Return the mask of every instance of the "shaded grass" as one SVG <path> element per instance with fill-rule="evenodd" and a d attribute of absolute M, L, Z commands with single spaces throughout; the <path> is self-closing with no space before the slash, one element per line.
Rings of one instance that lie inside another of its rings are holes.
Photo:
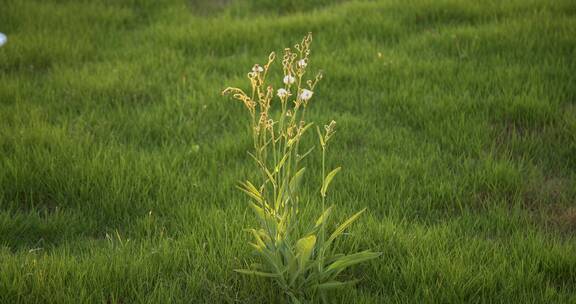
<path fill-rule="evenodd" d="M 335 183 L 333 200 L 340 218 L 367 205 L 369 213 L 340 245 L 347 249 L 371 247 L 384 253 L 383 257 L 348 274 L 363 278 L 359 286 L 336 295 L 342 303 L 421 302 L 542 302 L 575 302 L 576 260 L 573 234 L 575 225 L 576 171 L 576 6 L 570 1 L 377 1 L 231 2 L 220 5 L 175 1 L 7 1 L 0 13 L 0 30 L 10 38 L 0 54 L 0 302 L 75 303 L 79 302 L 140 303 L 174 302 L 215 303 L 261 303 L 280 302 L 268 281 L 236 275 L 231 269 L 245 266 L 251 259 L 242 229 L 254 221 L 234 184 L 252 173 L 243 109 L 218 95 L 224 84 L 243 84 L 247 68 L 312 30 L 315 34 L 312 66 L 324 69 L 326 77 L 315 95 L 311 118 L 321 123 L 333 118 L 338 121 L 337 138 L 328 162 L 345 168 Z M 306 180 L 310 210 L 301 216 L 310 220 L 318 212 L 315 175 Z M 308 163 L 311 173 L 320 166 L 316 155 Z"/>

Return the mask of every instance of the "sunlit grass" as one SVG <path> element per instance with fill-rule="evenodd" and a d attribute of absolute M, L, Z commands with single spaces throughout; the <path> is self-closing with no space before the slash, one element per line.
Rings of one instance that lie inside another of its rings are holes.
<path fill-rule="evenodd" d="M 0 52 L 0 302 L 44 303 L 113 302 L 271 303 L 281 300 L 269 281 L 239 275 L 231 271 L 253 260 L 241 230 L 256 224 L 243 196 L 235 188 L 236 182 L 252 175 L 249 134 L 242 118 L 243 110 L 220 96 L 223 84 L 242 86 L 246 70 L 271 50 L 279 51 L 308 31 L 314 32 L 314 66 L 324 69 L 325 77 L 315 93 L 316 103 L 307 115 L 314 121 L 338 121 L 338 134 L 327 162 L 343 164 L 345 169 L 334 182 L 335 218 L 342 218 L 366 206 L 369 210 L 340 245 L 345 251 L 372 248 L 383 256 L 350 272 L 349 276 L 361 278 L 362 283 L 339 294 L 343 303 L 422 302 L 575 302 L 576 260 L 573 232 L 576 227 L 576 5 L 571 1 L 425 1 L 319 1 L 316 5 L 286 1 L 226 2 L 208 7 L 183 1 L 25 1 L 7 1 L 0 11 L 0 29 L 9 39 Z M 313 200 L 313 208 L 302 215 L 305 221 L 313 221 L 319 212 L 317 177 L 304 181 L 303 200 Z M 312 154 L 307 167 L 318 173 L 321 157 Z"/>

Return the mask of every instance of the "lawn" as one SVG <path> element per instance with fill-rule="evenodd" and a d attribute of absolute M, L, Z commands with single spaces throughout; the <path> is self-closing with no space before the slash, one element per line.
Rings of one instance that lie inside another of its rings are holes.
<path fill-rule="evenodd" d="M 232 272 L 254 261 L 244 229 L 256 223 L 245 196 L 236 188 L 238 181 L 254 175 L 255 166 L 248 154 L 251 144 L 243 105 L 219 94 L 228 85 L 247 87 L 246 74 L 255 63 L 264 63 L 270 51 L 280 52 L 313 31 L 311 69 L 323 70 L 324 78 L 315 92 L 308 118 L 322 125 L 334 118 L 338 125 L 327 163 L 344 168 L 334 181 L 330 201 L 339 220 L 365 207 L 369 209 L 338 245 L 344 250 L 374 249 L 383 255 L 346 272 L 344 276 L 360 278 L 358 285 L 333 294 L 334 303 L 576 303 L 576 29 L 576 3 L 572 0 L 480 0 L 282 1 L 98 0 L 1 0 L 0 29 L 9 39 L 0 50 L 0 303 L 278 303 L 282 300 L 271 281 Z M 320 211 L 318 188 L 320 157 L 316 152 L 307 161 L 308 172 L 304 184 L 308 211 L 301 216 L 312 220 Z"/>

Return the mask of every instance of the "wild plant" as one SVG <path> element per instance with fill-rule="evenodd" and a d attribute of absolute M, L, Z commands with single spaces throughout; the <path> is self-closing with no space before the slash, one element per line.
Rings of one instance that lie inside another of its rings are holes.
<path fill-rule="evenodd" d="M 340 273 L 351 266 L 377 257 L 381 254 L 367 250 L 349 254 L 337 253 L 334 243 L 366 209 L 361 210 L 329 232 L 328 226 L 333 207 L 325 205 L 330 184 L 341 168 L 335 168 L 326 174 L 326 154 L 335 133 L 336 122 L 332 121 L 321 129 L 317 127 L 322 162 L 321 169 L 320 199 L 322 212 L 319 218 L 306 229 L 302 229 L 301 214 L 301 192 L 300 186 L 306 170 L 301 163 L 313 150 L 313 146 L 302 153 L 301 141 L 314 124 L 305 120 L 306 110 L 310 106 L 316 85 L 323 78 L 320 72 L 313 79 L 305 80 L 308 69 L 312 36 L 310 32 L 301 42 L 295 45 L 295 51 L 286 47 L 282 59 L 283 85 L 275 91 L 272 86 L 267 84 L 270 68 L 276 58 L 274 51 L 269 55 L 267 63 L 263 65 L 255 64 L 247 75 L 251 86 L 248 93 L 239 88 L 228 87 L 222 92 L 243 103 L 250 115 L 250 128 L 253 139 L 253 151 L 249 153 L 259 171 L 260 181 L 254 183 L 248 180 L 239 183 L 238 188 L 250 198 L 249 204 L 258 219 L 259 227 L 248 229 L 254 241 L 249 243 L 262 262 L 253 264 L 247 269 L 235 269 L 240 273 L 272 278 L 287 298 L 294 303 L 320 299 L 327 301 L 326 291 L 354 284 L 357 280 L 342 281 Z"/>

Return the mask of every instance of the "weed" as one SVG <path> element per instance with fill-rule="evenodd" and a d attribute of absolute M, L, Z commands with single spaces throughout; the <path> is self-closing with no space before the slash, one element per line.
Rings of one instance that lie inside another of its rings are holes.
<path fill-rule="evenodd" d="M 345 255 L 336 253 L 334 242 L 363 213 L 364 209 L 350 217 L 328 235 L 326 229 L 333 206 L 326 208 L 326 199 L 330 184 L 341 168 L 335 168 L 326 174 L 326 152 L 335 132 L 336 122 L 332 121 L 324 127 L 324 133 L 316 126 L 322 154 L 322 180 L 320 191 L 322 213 L 316 222 L 303 230 L 300 214 L 305 205 L 300 205 L 300 184 L 305 172 L 302 162 L 313 150 L 314 146 L 301 154 L 301 141 L 313 124 L 305 120 L 306 111 L 314 94 L 314 89 L 323 76 L 319 72 L 314 79 L 304 81 L 308 66 L 312 37 L 309 33 L 301 42 L 295 45 L 296 52 L 286 47 L 282 60 L 283 74 L 283 87 L 277 90 L 275 99 L 273 87 L 266 82 L 269 70 L 276 57 L 274 52 L 270 54 L 267 63 L 263 66 L 256 64 L 248 74 L 251 86 L 250 96 L 240 88 L 227 88 L 223 92 L 242 102 L 250 114 L 254 149 L 251 154 L 261 175 L 261 181 L 255 185 L 249 181 L 241 182 L 238 188 L 250 197 L 250 204 L 261 226 L 247 230 L 253 235 L 254 242 L 249 244 L 261 258 L 263 263 L 254 264 L 248 269 L 236 269 L 240 273 L 272 278 L 287 297 L 294 303 L 317 298 L 327 301 L 325 290 L 335 289 L 354 284 L 357 280 L 339 281 L 339 274 L 350 266 L 376 258 L 381 254 L 369 250 Z M 274 104 L 280 104 L 280 111 L 276 113 L 271 109 Z"/>

